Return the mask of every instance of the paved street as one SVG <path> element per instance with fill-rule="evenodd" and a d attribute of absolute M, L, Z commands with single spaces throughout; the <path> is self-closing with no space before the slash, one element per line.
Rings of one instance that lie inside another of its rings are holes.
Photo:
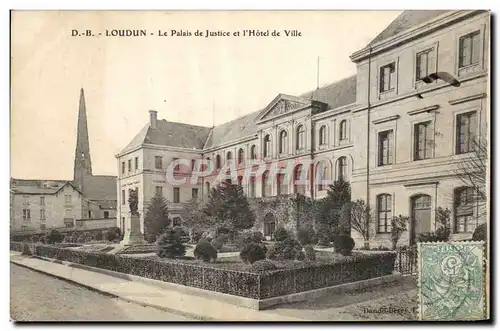
<path fill-rule="evenodd" d="M 145 307 L 100 294 L 72 284 L 10 263 L 10 269 L 11 286 L 10 303 L 11 319 L 17 321 L 187 321 L 192 320 L 187 317 L 178 315 L 154 308 Z"/>

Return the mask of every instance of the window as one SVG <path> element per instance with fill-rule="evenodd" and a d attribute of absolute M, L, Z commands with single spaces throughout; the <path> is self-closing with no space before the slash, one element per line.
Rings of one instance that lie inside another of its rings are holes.
<path fill-rule="evenodd" d="M 330 178 L 329 173 L 329 166 L 327 162 L 323 161 L 317 164 L 316 171 L 316 179 L 317 187 L 318 191 L 322 191 L 327 189 L 328 185 L 327 184 Z"/>
<path fill-rule="evenodd" d="M 156 186 L 155 190 L 155 194 L 158 196 L 163 196 L 163 187 L 161 186 Z"/>
<path fill-rule="evenodd" d="M 255 176 L 251 176 L 249 179 L 249 196 L 250 198 L 254 198 L 256 197 L 255 184 Z"/>
<path fill-rule="evenodd" d="M 421 160 L 431 158 L 432 152 L 432 143 L 433 145 L 432 132 L 431 121 L 419 123 L 415 125 L 415 141 L 414 160 Z"/>
<path fill-rule="evenodd" d="M 471 65 L 478 64 L 480 55 L 480 31 L 476 31 L 460 38 L 459 43 L 459 68 L 465 67 Z"/>
<path fill-rule="evenodd" d="M 250 155 L 252 160 L 255 160 L 256 158 L 256 145 L 252 145 L 251 148 L 251 155 Z"/>
<path fill-rule="evenodd" d="M 476 119 L 477 117 L 476 112 L 469 112 L 471 113 L 461 114 L 457 116 L 456 151 L 457 154 L 467 153 L 473 151 L 474 145 L 473 147 L 474 140 L 476 133 Z"/>
<path fill-rule="evenodd" d="M 162 156 L 155 156 L 155 169 L 157 169 L 161 170 L 163 168 L 162 163 Z"/>
<path fill-rule="evenodd" d="M 104 211 L 104 218 L 107 219 L 109 218 L 109 211 Z"/>
<path fill-rule="evenodd" d="M 303 125 L 299 125 L 297 128 L 296 145 L 296 150 L 301 150 L 305 148 L 305 130 Z"/>
<path fill-rule="evenodd" d="M 323 145 L 327 144 L 327 133 L 326 126 L 324 125 L 320 127 L 319 134 L 319 145 Z"/>
<path fill-rule="evenodd" d="M 29 230 L 28 226 L 23 226 L 25 225 L 21 226 L 21 231 L 28 231 Z"/>
<path fill-rule="evenodd" d="M 294 185 L 295 193 L 296 193 L 304 195 L 306 187 L 305 182 L 305 178 L 301 178 L 303 177 L 303 167 L 300 163 L 295 169 L 294 174 Z"/>
<path fill-rule="evenodd" d="M 23 199 L 23 204 L 29 206 L 30 204 L 30 197 L 28 196 L 24 196 Z"/>
<path fill-rule="evenodd" d="M 392 199 L 391 195 L 386 194 L 382 194 L 377 196 L 377 213 L 378 211 L 377 218 L 378 224 L 377 233 L 390 233 L 391 231 L 392 210 L 391 205 L 392 207 Z"/>
<path fill-rule="evenodd" d="M 393 153 L 392 149 L 393 149 L 392 143 L 393 139 L 393 130 L 387 130 L 389 131 L 380 132 L 378 135 L 379 142 L 378 143 L 378 165 L 381 166 L 388 165 L 392 164 Z"/>
<path fill-rule="evenodd" d="M 416 80 L 418 81 L 432 73 L 435 72 L 434 49 L 433 48 L 417 53 L 416 60 Z"/>
<path fill-rule="evenodd" d="M 45 205 L 45 197 L 41 196 L 43 197 L 40 197 L 40 205 L 43 206 Z"/>
<path fill-rule="evenodd" d="M 206 190 L 206 191 L 207 196 L 210 192 L 210 183 L 208 182 L 206 182 L 205 186 Z"/>
<path fill-rule="evenodd" d="M 285 178 L 285 174 L 281 173 L 278 173 L 277 176 L 277 195 L 283 195 L 288 194 L 288 186 L 286 183 Z"/>
<path fill-rule="evenodd" d="M 338 162 L 338 174 L 337 179 L 339 180 L 346 181 L 347 179 L 347 158 L 345 157 L 340 157 L 337 162 Z"/>
<path fill-rule="evenodd" d="M 228 151 L 230 152 L 227 152 L 226 157 L 226 162 L 229 162 L 227 161 L 232 160 L 232 152 Z"/>
<path fill-rule="evenodd" d="M 126 203 L 125 189 L 124 191 L 123 189 L 121 195 L 122 205 L 125 205 Z"/>
<path fill-rule="evenodd" d="M 128 171 L 129 173 L 132 172 L 132 161 L 130 158 L 128 161 Z"/>
<path fill-rule="evenodd" d="M 64 221 L 65 227 L 68 228 L 72 228 L 74 226 L 74 222 L 72 218 L 70 219 L 66 219 L 65 217 Z"/>
<path fill-rule="evenodd" d="M 221 160 L 220 155 L 216 155 L 216 159 L 215 163 L 216 169 L 220 169 L 221 167 Z"/>
<path fill-rule="evenodd" d="M 191 161 L 191 172 L 193 172 L 195 168 L 196 162 L 193 158 Z"/>
<path fill-rule="evenodd" d="M 126 174 L 125 173 L 125 162 L 123 162 L 121 163 L 122 169 L 121 173 L 122 171 L 122 175 Z"/>
<path fill-rule="evenodd" d="M 173 187 L 173 197 L 174 203 L 180 203 L 180 189 L 179 187 L 175 187 L 174 189 Z"/>
<path fill-rule="evenodd" d="M 46 225 L 44 224 L 40 224 L 40 230 L 46 230 Z"/>
<path fill-rule="evenodd" d="M 180 158 L 172 158 L 172 162 L 174 165 L 174 172 L 179 172 L 180 170 L 180 164 L 177 163 L 179 159 Z"/>
<path fill-rule="evenodd" d="M 23 220 L 27 220 L 31 219 L 30 213 L 30 209 L 23 209 Z"/>
<path fill-rule="evenodd" d="M 476 220 L 474 217 L 474 188 L 470 187 L 463 187 L 455 190 L 455 204 L 455 232 L 460 233 L 471 233 L 475 231 L 476 225 Z"/>
<path fill-rule="evenodd" d="M 182 221 L 180 217 L 174 217 L 173 220 L 173 226 L 181 226 L 181 223 Z"/>
<path fill-rule="evenodd" d="M 88 218 L 91 219 L 92 217 L 92 212 L 90 209 L 88 212 Z"/>
<path fill-rule="evenodd" d="M 394 89 L 396 80 L 395 77 L 395 62 L 393 62 L 380 68 L 380 84 L 379 89 L 380 93 L 390 91 Z"/>
<path fill-rule="evenodd" d="M 270 135 L 266 135 L 264 138 L 264 146 L 263 155 L 264 157 L 268 157 L 270 156 L 271 148 L 271 142 Z"/>
<path fill-rule="evenodd" d="M 339 137 L 340 141 L 344 141 L 347 140 L 347 120 L 343 120 L 340 122 L 339 129 Z"/>
<path fill-rule="evenodd" d="M 271 184 L 269 178 L 269 171 L 265 171 L 262 176 L 262 197 L 272 196 L 271 195 Z"/>
<path fill-rule="evenodd" d="M 65 204 L 71 204 L 72 202 L 72 195 L 65 195 Z"/>
<path fill-rule="evenodd" d="M 283 154 L 286 153 L 287 149 L 287 132 L 284 130 L 280 132 L 279 150 L 279 154 Z"/>
<path fill-rule="evenodd" d="M 45 209 L 40 209 L 40 220 L 45 220 L 46 218 L 45 213 Z"/>
<path fill-rule="evenodd" d="M 135 171 L 138 171 L 139 165 L 139 158 L 137 157 L 135 157 Z"/>
<path fill-rule="evenodd" d="M 272 238 L 276 229 L 276 219 L 274 215 L 275 214 L 269 213 L 264 217 L 264 236 L 268 237 L 269 236 Z"/>
<path fill-rule="evenodd" d="M 192 188 L 192 199 L 197 199 L 198 195 L 198 188 Z"/>

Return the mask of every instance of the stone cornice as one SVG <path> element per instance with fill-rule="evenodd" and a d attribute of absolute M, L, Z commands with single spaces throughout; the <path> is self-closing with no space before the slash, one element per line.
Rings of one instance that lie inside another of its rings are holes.
<path fill-rule="evenodd" d="M 454 105 L 462 103 L 479 99 L 485 98 L 488 95 L 485 93 L 481 93 L 475 95 L 463 97 L 457 99 L 451 100 L 449 102 L 450 105 Z"/>
<path fill-rule="evenodd" d="M 423 23 L 415 27 L 406 30 L 393 36 L 376 43 L 374 45 L 368 46 L 360 50 L 353 53 L 350 57 L 351 61 L 356 62 L 362 61 L 368 57 L 393 48 L 398 46 L 404 43 L 430 33 L 445 26 L 456 22 L 457 21 L 462 20 L 470 16 L 484 12 L 480 10 L 475 10 L 473 11 L 454 11 L 446 13 L 431 20 Z"/>
<path fill-rule="evenodd" d="M 384 123 L 390 121 L 396 120 L 400 118 L 400 115 L 395 115 L 387 117 L 380 119 L 378 119 L 371 122 L 374 124 L 379 124 Z"/>
<path fill-rule="evenodd" d="M 423 108 L 414 110 L 407 112 L 407 114 L 411 116 L 426 112 L 428 113 L 432 111 L 437 110 L 439 107 L 439 105 L 434 105 Z"/>

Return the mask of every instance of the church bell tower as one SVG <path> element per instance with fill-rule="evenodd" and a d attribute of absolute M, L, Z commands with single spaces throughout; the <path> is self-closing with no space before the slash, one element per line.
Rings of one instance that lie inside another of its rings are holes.
<path fill-rule="evenodd" d="M 92 169 L 90 152 L 88 131 L 84 91 L 81 87 L 80 94 L 77 130 L 77 136 L 74 165 L 74 175 L 73 182 L 83 190 L 83 179 L 87 176 L 92 176 Z"/>

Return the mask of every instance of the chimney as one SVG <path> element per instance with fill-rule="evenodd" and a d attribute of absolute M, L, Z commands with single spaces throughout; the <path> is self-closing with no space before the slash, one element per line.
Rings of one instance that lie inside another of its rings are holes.
<path fill-rule="evenodd" d="M 150 118 L 150 123 L 149 123 L 151 128 L 155 129 L 157 126 L 157 111 L 155 110 L 149 110 Z"/>

